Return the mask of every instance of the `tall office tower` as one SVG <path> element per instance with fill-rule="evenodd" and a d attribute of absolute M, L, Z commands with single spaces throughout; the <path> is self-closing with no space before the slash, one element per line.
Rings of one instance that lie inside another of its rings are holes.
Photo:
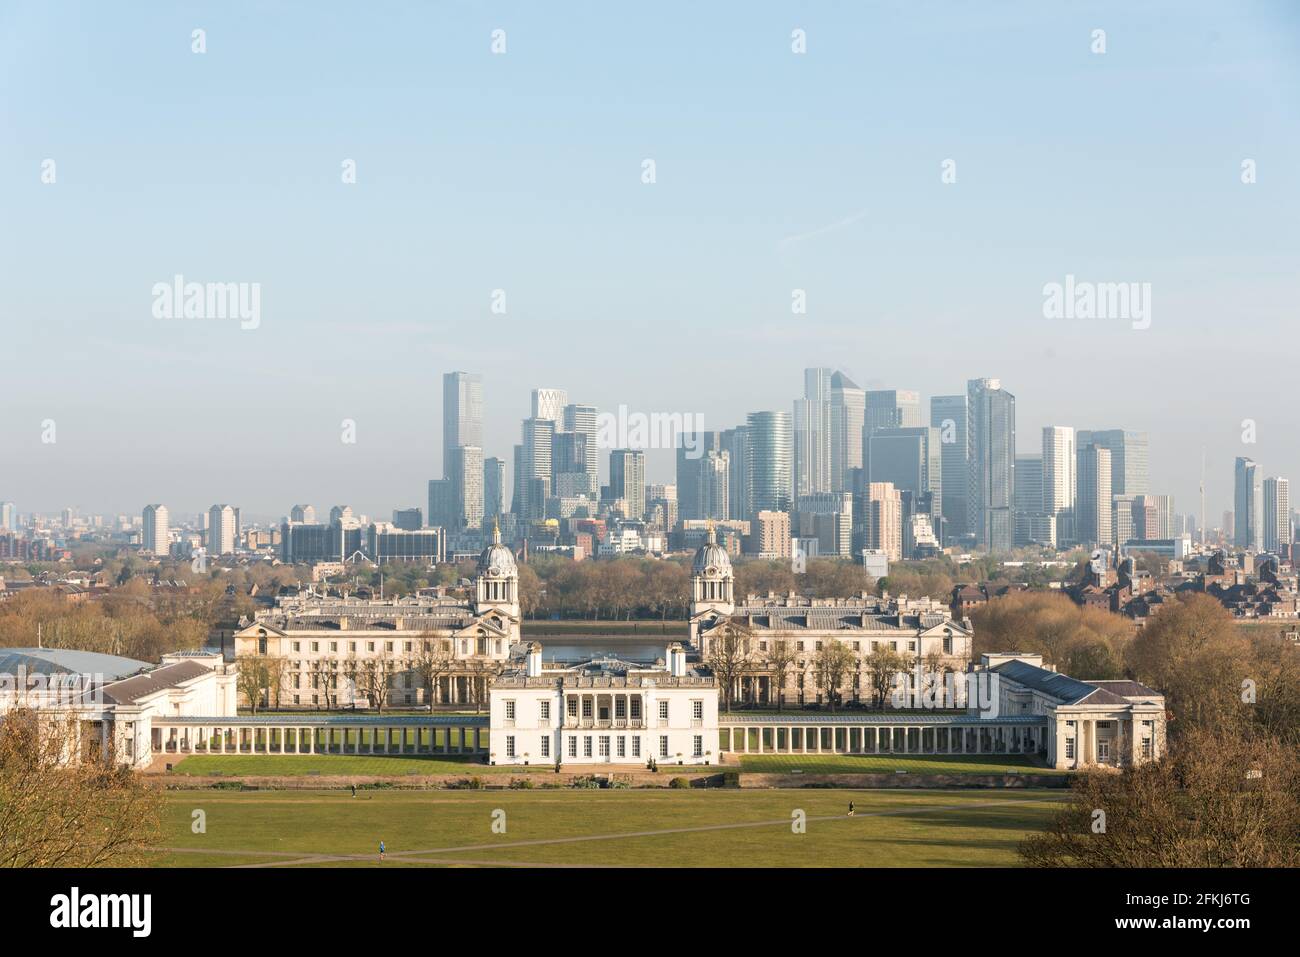
<path fill-rule="evenodd" d="M 531 418 L 548 421 L 555 423 L 557 432 L 563 427 L 565 407 L 569 404 L 567 390 L 548 388 L 542 388 L 531 391 Z"/>
<path fill-rule="evenodd" d="M 208 518 L 207 552 L 210 557 L 234 553 L 238 530 L 238 524 L 235 507 L 223 504 L 216 504 L 209 509 Z"/>
<path fill-rule="evenodd" d="M 447 464 L 450 450 L 460 446 L 483 446 L 483 395 L 482 378 L 480 374 L 455 371 L 443 375 L 443 449 L 444 477 L 450 477 Z"/>
<path fill-rule="evenodd" d="M 1262 490 L 1258 465 L 1248 457 L 1238 457 L 1235 461 L 1234 484 L 1234 530 L 1233 543 L 1239 547 L 1259 551 L 1262 544 L 1261 514 L 1262 510 Z"/>
<path fill-rule="evenodd" d="M 552 440 L 552 495 L 567 497 L 585 496 L 594 500 L 599 496 L 599 483 L 597 473 L 588 469 L 589 441 L 595 441 L 584 432 L 556 432 Z"/>
<path fill-rule="evenodd" d="M 522 499 L 522 506 L 519 513 L 521 518 L 528 521 L 544 519 L 545 515 L 545 499 L 551 494 L 552 470 L 551 455 L 556 422 L 552 419 L 533 417 L 523 421 L 519 486 Z"/>
<path fill-rule="evenodd" d="M 1006 552 L 1012 547 L 1014 526 L 1015 399 L 996 379 L 975 379 L 968 382 L 970 473 L 968 508 L 968 522 L 979 546 L 990 552 Z"/>
<path fill-rule="evenodd" d="M 452 499 L 455 510 L 454 522 L 447 525 L 449 533 L 467 528 L 476 530 L 482 528 L 484 516 L 484 462 L 482 450 L 479 446 L 460 446 L 449 450 L 448 480 L 452 483 Z"/>
<path fill-rule="evenodd" d="M 1131 541 L 1139 537 L 1139 529 L 1145 522 L 1145 515 L 1140 506 L 1140 497 L 1129 495 L 1112 495 L 1111 504 L 1111 544 L 1117 551 Z"/>
<path fill-rule="evenodd" d="M 728 519 L 749 521 L 754 513 L 753 474 L 750 453 L 751 438 L 747 426 L 739 426 L 722 432 L 721 441 L 723 451 L 727 452 L 729 462 Z"/>
<path fill-rule="evenodd" d="M 485 522 L 492 522 L 503 512 L 504 508 L 505 463 L 503 459 L 494 457 L 484 458 L 484 477 L 483 481 L 484 497 L 484 510 Z"/>
<path fill-rule="evenodd" d="M 1289 552 L 1293 537 L 1293 531 L 1289 493 L 1289 480 L 1281 477 L 1271 477 L 1263 481 L 1263 518 L 1262 541 L 1264 550 L 1274 553 Z"/>
<path fill-rule="evenodd" d="M 11 502 L 0 502 L 0 529 L 9 530 L 16 530 L 17 526 L 17 519 L 16 506 Z"/>
<path fill-rule="evenodd" d="M 746 429 L 749 436 L 749 469 L 753 512 L 768 511 L 788 512 L 792 504 L 792 475 L 793 439 L 790 413 L 774 411 L 748 413 Z"/>
<path fill-rule="evenodd" d="M 970 476 L 968 415 L 968 399 L 966 395 L 932 396 L 930 425 L 939 430 L 942 468 L 942 496 L 941 509 L 943 530 L 939 539 L 944 542 L 955 541 L 970 533 L 968 510 Z"/>
<path fill-rule="evenodd" d="M 523 444 L 515 444 L 513 448 L 512 495 L 510 512 L 517 517 L 522 517 L 524 507 L 523 486 L 523 477 L 524 471 L 523 460 Z"/>
<path fill-rule="evenodd" d="M 1077 451 L 1075 441 L 1075 431 L 1072 427 L 1058 426 L 1043 427 L 1041 464 L 1042 472 L 1042 512 L 1055 517 L 1058 544 L 1070 544 L 1074 543 L 1073 518 L 1077 492 Z"/>
<path fill-rule="evenodd" d="M 863 466 L 870 475 L 870 437 L 876 430 L 923 426 L 924 422 L 918 392 L 903 390 L 875 390 L 865 392 L 865 407 L 863 437 Z"/>
<path fill-rule="evenodd" d="M 837 492 L 820 492 L 799 496 L 796 503 L 798 533 L 800 538 L 817 538 L 819 555 L 852 558 L 853 495 L 851 491 Z"/>
<path fill-rule="evenodd" d="M 928 426 L 877 429 L 868 437 L 869 454 L 865 457 L 869 463 L 868 483 L 889 482 L 902 493 L 910 493 L 911 512 L 922 511 L 929 516 L 932 529 L 939 527 L 942 507 L 942 455 L 940 429 Z M 910 512 L 902 517 L 906 525 L 910 519 Z"/>
<path fill-rule="evenodd" d="M 674 484 L 647 483 L 645 487 L 647 521 L 654 527 L 668 535 L 676 525 L 678 520 L 677 488 Z"/>
<path fill-rule="evenodd" d="M 772 559 L 789 558 L 792 552 L 790 514 L 784 511 L 760 510 L 754 514 L 751 525 L 750 550 L 761 557 Z"/>
<path fill-rule="evenodd" d="M 1076 518 L 1076 530 L 1079 544 L 1089 546 L 1108 546 L 1113 544 L 1112 537 L 1111 453 L 1107 448 L 1090 444 L 1078 450 Z"/>
<path fill-rule="evenodd" d="M 715 454 L 721 450 L 721 433 L 717 431 L 704 431 L 696 433 L 684 433 L 679 436 L 676 452 L 676 481 L 679 505 L 679 517 L 684 520 L 692 520 L 708 518 L 728 518 L 726 514 L 718 516 L 704 514 L 703 497 L 705 493 L 702 486 L 708 469 L 716 467 L 716 458 L 711 466 L 707 461 L 710 452 Z"/>
<path fill-rule="evenodd" d="M 313 524 L 317 521 L 314 506 L 307 504 L 296 504 L 291 508 L 290 517 L 291 522 Z"/>
<path fill-rule="evenodd" d="M 457 509 L 455 484 L 449 477 L 444 479 L 430 480 L 428 484 L 428 522 L 430 527 L 457 528 Z"/>
<path fill-rule="evenodd" d="M 1145 495 L 1135 496 L 1133 507 L 1134 538 L 1146 540 L 1161 540 L 1173 538 L 1176 533 L 1173 495 Z"/>
<path fill-rule="evenodd" d="M 862 433 L 865 422 L 865 392 L 843 373 L 837 371 L 832 374 L 830 382 L 830 482 L 832 491 L 854 491 L 849 473 L 854 469 L 861 469 L 863 462 Z"/>
<path fill-rule="evenodd" d="M 142 547 L 157 557 L 166 557 L 169 553 L 170 546 L 169 531 L 169 517 L 167 507 L 158 503 L 145 506 L 142 515 L 143 532 L 142 537 Z"/>
<path fill-rule="evenodd" d="M 865 500 L 866 548 L 885 552 L 890 561 L 901 561 L 903 540 L 903 510 L 901 493 L 889 482 L 872 482 L 867 485 Z"/>
<path fill-rule="evenodd" d="M 639 520 L 644 516 L 646 504 L 645 471 L 645 460 L 644 451 L 639 449 L 621 449 L 611 451 L 609 460 L 610 490 L 610 498 L 625 500 L 628 518 Z"/>
<path fill-rule="evenodd" d="M 586 452 L 585 471 L 593 477 L 598 475 L 598 412 L 595 406 L 578 404 L 570 404 L 563 407 L 563 432 L 576 433 L 585 436 L 585 448 Z M 593 495 L 598 494 L 598 479 L 592 478 Z"/>
<path fill-rule="evenodd" d="M 804 397 L 795 401 L 793 418 L 794 466 L 794 495 L 800 495 L 831 490 L 831 387 L 832 370 L 825 368 L 809 368 L 804 371 Z"/>
<path fill-rule="evenodd" d="M 330 509 L 329 523 L 332 524 L 339 522 L 346 524 L 352 523 L 355 519 L 352 506 L 344 505 L 336 505 Z"/>
<path fill-rule="evenodd" d="M 730 517 L 729 498 L 731 479 L 730 454 L 725 451 L 708 451 L 700 461 L 700 468 L 697 474 L 697 493 L 696 518 L 724 521 Z"/>
<path fill-rule="evenodd" d="M 1081 449 L 1090 444 L 1110 449 L 1113 477 L 1113 494 L 1135 496 L 1149 493 L 1149 438 L 1146 432 L 1112 429 L 1108 430 L 1079 430 L 1076 435 L 1076 448 Z"/>
<path fill-rule="evenodd" d="M 1014 543 L 1018 546 L 1030 545 L 1036 541 L 1035 530 L 1039 517 L 1046 514 L 1044 507 L 1045 491 L 1045 465 L 1043 456 L 1039 454 L 1018 454 L 1015 458 L 1015 484 L 1014 495 L 1015 517 L 1015 532 Z"/>

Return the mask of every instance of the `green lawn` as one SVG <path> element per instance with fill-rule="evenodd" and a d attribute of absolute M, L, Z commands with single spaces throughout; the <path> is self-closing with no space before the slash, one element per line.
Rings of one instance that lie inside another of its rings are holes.
<path fill-rule="evenodd" d="M 167 792 L 163 840 L 155 862 L 161 866 L 224 866 L 255 863 L 296 866 L 490 866 L 510 863 L 642 866 L 1004 866 L 1018 864 L 1014 848 L 1029 833 L 1043 827 L 1061 795 L 1042 791 L 665 790 L 531 791 L 364 791 L 354 798 L 347 791 L 245 792 L 197 791 Z M 794 833 L 790 824 L 799 810 L 806 816 L 806 833 Z M 192 833 L 196 810 L 204 812 L 205 833 Z M 376 852 L 379 840 L 386 841 L 389 859 L 380 865 Z M 492 822 L 504 813 L 506 834 L 493 833 Z M 849 800 L 857 804 L 854 818 L 845 814 Z"/>
<path fill-rule="evenodd" d="M 790 773 L 797 770 L 813 774 L 894 773 L 900 769 L 912 774 L 982 774 L 999 773 L 1012 769 L 1039 774 L 1064 774 L 1068 772 L 1036 766 L 1028 757 L 1020 755 L 901 755 L 792 754 L 743 754 L 740 770 L 747 772 Z"/>

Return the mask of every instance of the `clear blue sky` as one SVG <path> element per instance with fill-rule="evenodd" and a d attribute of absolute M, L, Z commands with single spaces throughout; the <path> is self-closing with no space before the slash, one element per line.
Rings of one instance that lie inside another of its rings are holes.
<path fill-rule="evenodd" d="M 533 386 L 556 386 L 603 408 L 702 412 L 709 427 L 728 427 L 753 409 L 790 408 L 805 365 L 840 365 L 865 385 L 959 393 L 968 377 L 998 376 L 1017 397 L 1020 449 L 1034 449 L 1043 424 L 1149 429 L 1154 487 L 1194 513 L 1201 446 L 1208 448 L 1210 524 L 1230 502 L 1232 457 L 1243 453 L 1300 482 L 1295 360 L 1300 279 L 1300 3 L 954 2 L 944 3 L 75 3 L 6 2 L 0 12 L 0 493 L 24 510 L 134 511 L 156 500 L 183 514 L 222 500 L 277 517 L 295 501 L 348 502 L 371 515 L 424 500 L 426 479 L 440 475 L 441 373 L 464 368 L 485 375 L 488 452 L 508 459 Z M 151 287 L 179 273 L 192 280 L 261 282 L 262 324 L 153 319 Z M 1153 324 L 1042 318 L 1042 285 L 1065 278 L 1152 283 Z M 651 480 L 671 480 L 671 455 L 651 455 Z M 809 315 L 790 315 L 791 288 L 808 290 Z M 508 316 L 488 313 L 494 288 L 507 290 Z M 357 445 L 339 442 L 341 419 L 357 420 Z M 808 54 L 790 53 L 792 29 L 807 30 Z M 357 161 L 358 184 L 339 182 L 343 159 Z M 506 30 L 507 54 L 491 55 L 490 32 Z M 1244 158 L 1258 162 L 1258 183 L 1239 182 Z M 1242 445 L 1241 420 L 1257 421 L 1258 443 Z M 41 420 L 56 420 L 57 443 L 41 444 Z M 644 158 L 656 160 L 657 184 L 639 182 Z M 940 183 L 940 163 L 956 160 L 957 184 Z M 207 53 L 191 53 L 192 29 L 206 29 Z M 1094 28 L 1106 30 L 1107 53 L 1089 52 Z M 43 160 L 56 160 L 57 183 L 40 183 Z"/>

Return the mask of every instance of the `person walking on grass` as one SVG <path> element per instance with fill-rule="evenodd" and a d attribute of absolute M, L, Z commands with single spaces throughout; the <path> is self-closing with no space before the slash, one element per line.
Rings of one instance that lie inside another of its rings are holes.
<path fill-rule="evenodd" d="M 351 784 L 351 797 L 355 799 L 357 791 L 355 783 Z"/>
<path fill-rule="evenodd" d="M 379 855 L 381 862 L 385 859 L 385 854 L 386 850 L 384 841 L 382 839 L 379 843 Z"/>
<path fill-rule="evenodd" d="M 854 802 L 850 801 L 848 807 L 848 816 L 854 816 L 855 810 Z"/>

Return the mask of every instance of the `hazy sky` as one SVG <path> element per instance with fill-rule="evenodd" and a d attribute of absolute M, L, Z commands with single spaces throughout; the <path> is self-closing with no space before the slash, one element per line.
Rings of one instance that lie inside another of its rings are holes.
<path fill-rule="evenodd" d="M 1300 3 L 1058 2 L 954 3 L 941 3 L 93 3 L 5 2 L 0 12 L 0 497 L 29 510 L 132 511 L 159 500 L 182 516 L 220 500 L 274 518 L 300 500 L 385 516 L 394 505 L 425 504 L 427 479 L 441 475 L 441 373 L 458 368 L 484 374 L 487 454 L 510 458 L 533 386 L 554 386 L 601 408 L 702 413 L 707 428 L 727 428 L 755 409 L 790 409 L 808 365 L 840 366 L 866 387 L 960 393 L 968 377 L 997 376 L 1017 397 L 1019 449 L 1036 450 L 1043 424 L 1150 430 L 1153 491 L 1175 493 L 1179 512 L 1195 512 L 1202 446 L 1207 450 L 1210 524 L 1230 505 L 1232 458 L 1244 454 L 1300 482 L 1295 361 L 1300 298 Z M 1066 279 L 1151 283 L 1151 328 L 1122 319 L 1044 319 L 1043 286 Z M 180 274 L 190 281 L 261 283 L 261 321 L 154 318 L 153 286 Z M 651 453 L 650 480 L 672 480 L 671 453 Z M 807 290 L 808 314 L 791 314 L 791 290 Z M 505 290 L 507 315 L 490 312 L 492 290 Z M 356 420 L 356 444 L 340 441 L 342 419 Z M 794 29 L 806 30 L 807 54 L 791 52 Z M 1092 30 L 1105 29 L 1106 53 L 1092 53 Z M 506 54 L 491 53 L 494 29 L 505 30 Z M 1245 159 L 1256 162 L 1257 183 L 1242 184 Z M 1243 419 L 1254 420 L 1257 442 L 1242 443 Z M 196 28 L 206 30 L 206 53 L 191 52 Z M 655 161 L 656 183 L 642 183 L 643 160 Z M 356 161 L 357 183 L 341 182 L 347 159 Z M 947 159 L 956 161 L 956 183 L 940 181 Z M 43 421 L 54 420 L 56 442 L 42 443 Z"/>

